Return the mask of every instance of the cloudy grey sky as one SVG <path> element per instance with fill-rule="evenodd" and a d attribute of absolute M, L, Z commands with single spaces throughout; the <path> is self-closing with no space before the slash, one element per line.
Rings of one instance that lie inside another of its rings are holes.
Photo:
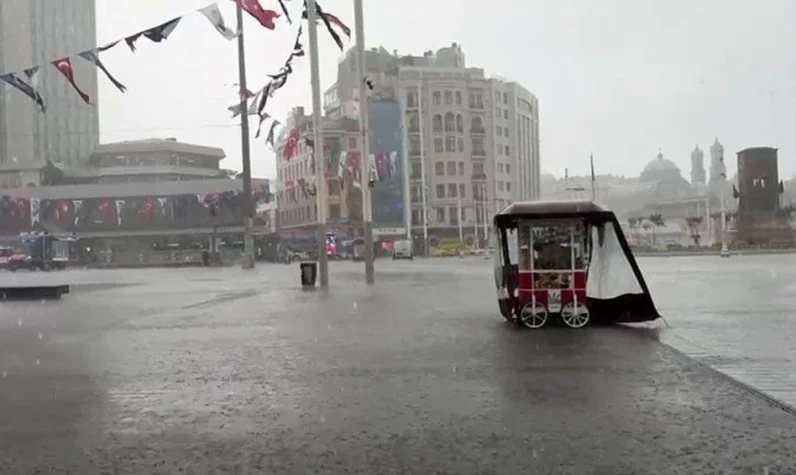
<path fill-rule="evenodd" d="M 796 173 L 796 2 L 789 0 L 742 1 L 738 0 L 496 0 L 467 3 L 450 0 L 366 0 L 365 9 L 367 46 L 380 45 L 413 55 L 457 41 L 463 45 L 468 64 L 522 83 L 538 96 L 540 103 L 542 168 L 560 175 L 567 166 L 571 173 L 587 173 L 589 152 L 593 149 L 598 173 L 637 174 L 659 149 L 688 173 L 690 152 L 697 143 L 705 150 L 717 135 L 725 145 L 729 170 L 735 171 L 735 152 L 748 146 L 769 145 L 780 148 L 780 168 L 785 177 Z M 142 42 L 136 55 L 122 45 L 102 56 L 107 66 L 130 90 L 122 95 L 100 77 L 101 139 L 108 141 L 158 136 L 223 147 L 228 154 L 224 167 L 240 168 L 239 130 L 225 108 L 235 102 L 236 46 L 220 37 L 202 15 L 190 14 L 163 45 Z M 97 0 L 98 41 L 102 44 L 205 6 L 210 0 L 140 1 Z M 248 79 L 252 91 L 262 86 L 288 55 L 296 28 L 282 21 L 274 32 L 263 30 L 252 18 L 246 18 Z M 296 62 L 296 74 L 270 105 L 269 113 L 281 119 L 293 105 L 311 105 L 308 57 Z M 339 51 L 323 29 L 319 29 L 323 89 L 333 82 Z M 261 140 L 251 141 L 254 176 L 275 176 L 275 158 Z M 353 0 L 323 0 L 322 5 L 353 27 Z M 234 3 L 220 2 L 227 21 L 234 24 Z M 266 8 L 277 8 L 276 0 L 260 0 Z M 289 5 L 297 12 L 300 2 L 292 0 Z"/>

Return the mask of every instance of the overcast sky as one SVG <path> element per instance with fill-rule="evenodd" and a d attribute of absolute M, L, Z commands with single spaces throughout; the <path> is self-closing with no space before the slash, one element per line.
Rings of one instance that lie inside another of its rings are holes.
<path fill-rule="evenodd" d="M 690 152 L 697 143 L 706 151 L 716 136 L 725 144 L 728 169 L 735 171 L 735 152 L 748 146 L 767 145 L 778 147 L 782 175 L 796 174 L 796 2 L 789 0 L 742 1 L 738 0 L 495 0 L 469 3 L 451 0 L 365 0 L 366 39 L 368 47 L 381 45 L 411 55 L 457 42 L 463 45 L 468 64 L 519 82 L 536 94 L 540 103 L 542 169 L 560 175 L 567 166 L 572 174 L 587 172 L 589 152 L 593 150 L 598 173 L 636 175 L 660 149 L 689 176 Z M 140 40 L 136 55 L 122 45 L 102 56 L 107 68 L 130 89 L 123 95 L 100 76 L 100 114 L 102 141 L 174 136 L 180 140 L 222 147 L 228 156 L 221 166 L 240 169 L 240 130 L 225 108 L 236 101 L 237 64 L 235 43 L 224 40 L 202 15 L 194 12 L 186 17 L 163 45 Z M 209 0 L 137 0 L 133 2 L 97 0 L 98 42 L 106 43 L 208 5 Z M 289 54 L 296 28 L 282 20 L 274 31 L 263 30 L 252 18 L 245 18 L 249 89 L 260 89 Z M 269 113 L 282 120 L 292 105 L 311 105 L 308 56 L 295 62 L 297 72 L 269 105 Z M 319 29 L 322 86 L 325 90 L 334 80 L 339 51 L 323 29 Z M 275 177 L 275 159 L 262 138 L 252 141 L 253 175 Z M 322 6 L 353 27 L 353 0 L 322 0 Z M 234 3 L 219 2 L 229 24 L 234 24 Z M 260 0 L 264 7 L 278 9 L 277 0 Z M 288 6 L 298 13 L 299 0 L 291 0 Z"/>

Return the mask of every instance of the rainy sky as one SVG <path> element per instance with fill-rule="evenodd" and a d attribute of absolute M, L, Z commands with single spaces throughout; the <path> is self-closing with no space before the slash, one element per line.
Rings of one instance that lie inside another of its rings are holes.
<path fill-rule="evenodd" d="M 587 172 L 589 151 L 594 151 L 597 173 L 636 175 L 659 149 L 688 173 L 690 152 L 698 142 L 705 150 L 717 135 L 725 145 L 729 171 L 735 171 L 734 152 L 749 146 L 768 145 L 780 148 L 780 167 L 784 176 L 796 175 L 796 32 L 796 3 L 791 0 L 742 1 L 738 0 L 672 0 L 665 2 L 641 0 L 500 0 L 466 3 L 450 0 L 366 0 L 366 44 L 415 55 L 456 42 L 462 43 L 468 64 L 519 82 L 536 94 L 540 102 L 542 169 L 560 175 L 567 166 L 571 174 Z M 171 37 L 161 46 L 142 41 L 135 56 L 122 46 L 103 55 L 104 62 L 130 90 L 124 96 L 100 77 L 100 115 L 102 141 L 175 136 L 180 140 L 223 147 L 228 156 L 221 166 L 240 169 L 239 130 L 225 108 L 236 101 L 237 64 L 235 42 L 226 42 L 199 13 L 186 17 Z M 105 43 L 207 5 L 210 0 L 97 0 L 98 43 Z M 282 22 L 275 31 L 265 31 L 249 17 L 246 21 L 249 89 L 256 90 L 277 70 L 290 50 L 295 27 Z M 296 62 L 296 73 L 270 104 L 269 112 L 281 120 L 293 105 L 310 106 L 309 57 Z M 328 88 L 334 80 L 339 51 L 323 30 L 319 28 L 322 89 Z M 261 140 L 252 142 L 253 175 L 262 177 L 275 176 L 274 157 Z M 353 0 L 324 0 L 321 4 L 353 28 Z M 234 3 L 220 2 L 228 23 L 234 23 Z M 266 8 L 278 8 L 275 0 L 260 0 Z M 298 13 L 299 1 L 292 0 L 289 6 Z"/>

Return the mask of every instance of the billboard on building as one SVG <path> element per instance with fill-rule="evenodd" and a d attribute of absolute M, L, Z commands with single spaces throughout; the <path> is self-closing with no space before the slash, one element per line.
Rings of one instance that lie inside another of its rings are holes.
<path fill-rule="evenodd" d="M 376 234 L 379 229 L 404 230 L 396 233 L 391 232 L 385 234 L 405 234 L 405 184 L 406 176 L 403 145 L 404 139 L 402 127 L 402 110 L 401 103 L 395 99 L 373 99 L 370 104 L 369 112 L 370 144 L 370 152 L 376 157 L 378 177 L 372 189 L 373 227 Z"/>

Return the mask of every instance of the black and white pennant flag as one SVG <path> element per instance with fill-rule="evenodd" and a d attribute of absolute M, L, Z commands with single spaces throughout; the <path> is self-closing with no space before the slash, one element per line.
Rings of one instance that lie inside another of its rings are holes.
<path fill-rule="evenodd" d="M 112 76 L 101 61 L 98 54 L 98 49 L 93 49 L 80 53 L 79 52 L 79 56 L 88 61 L 92 63 L 105 74 L 107 78 L 111 81 L 118 90 L 123 93 L 127 90 L 126 86 L 125 86 Z"/>
<path fill-rule="evenodd" d="M 0 75 L 0 79 L 24 94 L 38 104 L 42 113 L 47 110 L 42 97 L 31 85 L 20 78 L 14 73 L 7 73 L 9 74 Z"/>
<path fill-rule="evenodd" d="M 222 14 L 216 2 L 199 10 L 211 23 L 222 36 L 228 40 L 236 39 L 240 33 L 233 31 L 227 27 Z"/>

